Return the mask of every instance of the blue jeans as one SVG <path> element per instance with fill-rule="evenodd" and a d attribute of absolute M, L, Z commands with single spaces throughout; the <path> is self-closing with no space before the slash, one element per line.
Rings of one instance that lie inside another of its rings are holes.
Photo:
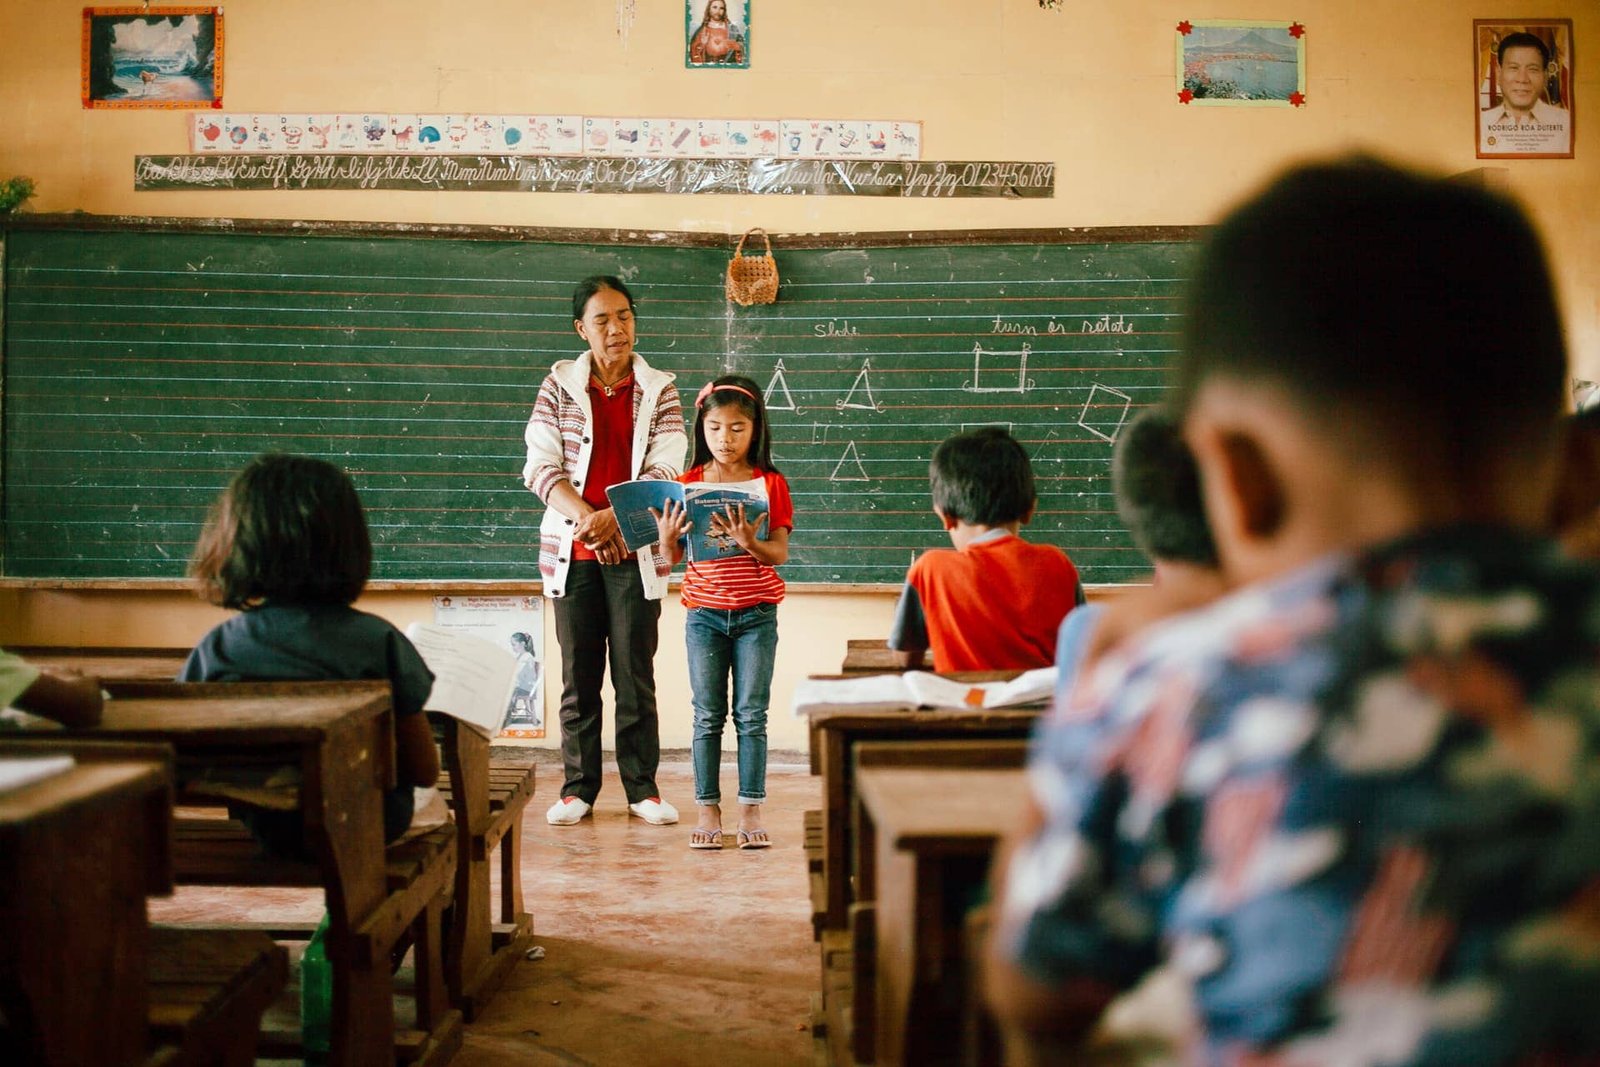
<path fill-rule="evenodd" d="M 777 605 L 764 603 L 741 609 L 690 608 L 687 612 L 686 641 L 694 714 L 692 753 L 697 804 L 720 804 L 719 773 L 722 731 L 729 712 L 729 677 L 731 671 L 734 725 L 738 740 L 739 803 L 754 804 L 764 802 L 767 755 L 766 721 L 777 640 Z"/>

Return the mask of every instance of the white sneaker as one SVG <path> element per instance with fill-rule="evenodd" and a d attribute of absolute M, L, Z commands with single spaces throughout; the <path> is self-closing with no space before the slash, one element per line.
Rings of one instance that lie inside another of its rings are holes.
<path fill-rule="evenodd" d="M 630 813 L 643 819 L 652 825 L 666 825 L 676 823 L 679 817 L 677 810 L 671 805 L 657 797 L 651 797 L 639 802 L 629 804 Z"/>
<path fill-rule="evenodd" d="M 552 825 L 574 825 L 591 812 L 592 806 L 578 797 L 568 796 L 557 800 L 547 811 L 547 822 Z"/>

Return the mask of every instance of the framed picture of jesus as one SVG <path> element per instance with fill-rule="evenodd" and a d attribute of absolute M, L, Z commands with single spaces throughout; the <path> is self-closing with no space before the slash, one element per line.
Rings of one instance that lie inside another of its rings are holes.
<path fill-rule="evenodd" d="M 741 69 L 750 67 L 750 0 L 685 0 L 685 59 L 687 67 L 693 69 Z"/>

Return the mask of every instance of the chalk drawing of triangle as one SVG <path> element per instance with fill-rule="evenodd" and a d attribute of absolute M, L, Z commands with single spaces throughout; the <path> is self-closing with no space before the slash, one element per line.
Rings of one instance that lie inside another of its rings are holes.
<path fill-rule="evenodd" d="M 873 397 L 870 380 L 870 359 L 864 361 L 862 367 L 845 398 L 835 403 L 838 409 L 860 409 L 876 411 L 881 409 Z"/>
<path fill-rule="evenodd" d="M 850 441 L 830 477 L 830 481 L 839 482 L 866 482 L 870 480 L 860 459 L 855 442 Z"/>
<path fill-rule="evenodd" d="M 763 400 L 767 410 L 790 411 L 797 411 L 797 407 L 786 380 L 784 362 L 780 359 L 776 365 L 775 372 L 764 393 Z M 775 397 L 781 394 L 781 402 L 775 402 Z"/>

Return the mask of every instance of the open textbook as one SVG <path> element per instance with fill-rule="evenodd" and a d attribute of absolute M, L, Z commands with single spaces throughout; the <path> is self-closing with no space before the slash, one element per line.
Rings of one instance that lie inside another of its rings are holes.
<path fill-rule="evenodd" d="M 838 678 L 812 678 L 801 681 L 795 688 L 793 705 L 796 715 L 804 715 L 821 706 L 859 705 L 886 708 L 1004 708 L 1044 703 L 1054 691 L 1058 671 L 1054 666 L 1027 671 L 1008 681 L 968 682 L 948 678 L 929 672 L 913 671 L 904 673 Z"/>
<path fill-rule="evenodd" d="M 441 626 L 413 622 L 406 629 L 406 634 L 436 678 L 425 708 L 451 715 L 491 739 L 498 734 L 507 716 L 518 668 L 517 659 L 510 651 L 483 639 Z"/>
<path fill-rule="evenodd" d="M 50 755 L 0 759 L 0 792 L 16 789 L 47 779 L 71 769 L 76 764 L 73 755 Z"/>
<path fill-rule="evenodd" d="M 691 562 L 704 562 L 746 553 L 729 537 L 710 534 L 710 518 L 731 506 L 742 505 L 747 519 L 762 528 L 769 511 L 764 482 L 758 479 L 739 483 L 696 483 L 689 485 L 673 481 L 641 480 L 620 483 L 607 487 L 607 496 L 615 512 L 624 541 L 630 551 L 636 551 L 658 540 L 657 524 L 649 509 L 660 511 L 670 499 L 685 508 L 691 529 L 686 538 L 686 555 Z"/>

